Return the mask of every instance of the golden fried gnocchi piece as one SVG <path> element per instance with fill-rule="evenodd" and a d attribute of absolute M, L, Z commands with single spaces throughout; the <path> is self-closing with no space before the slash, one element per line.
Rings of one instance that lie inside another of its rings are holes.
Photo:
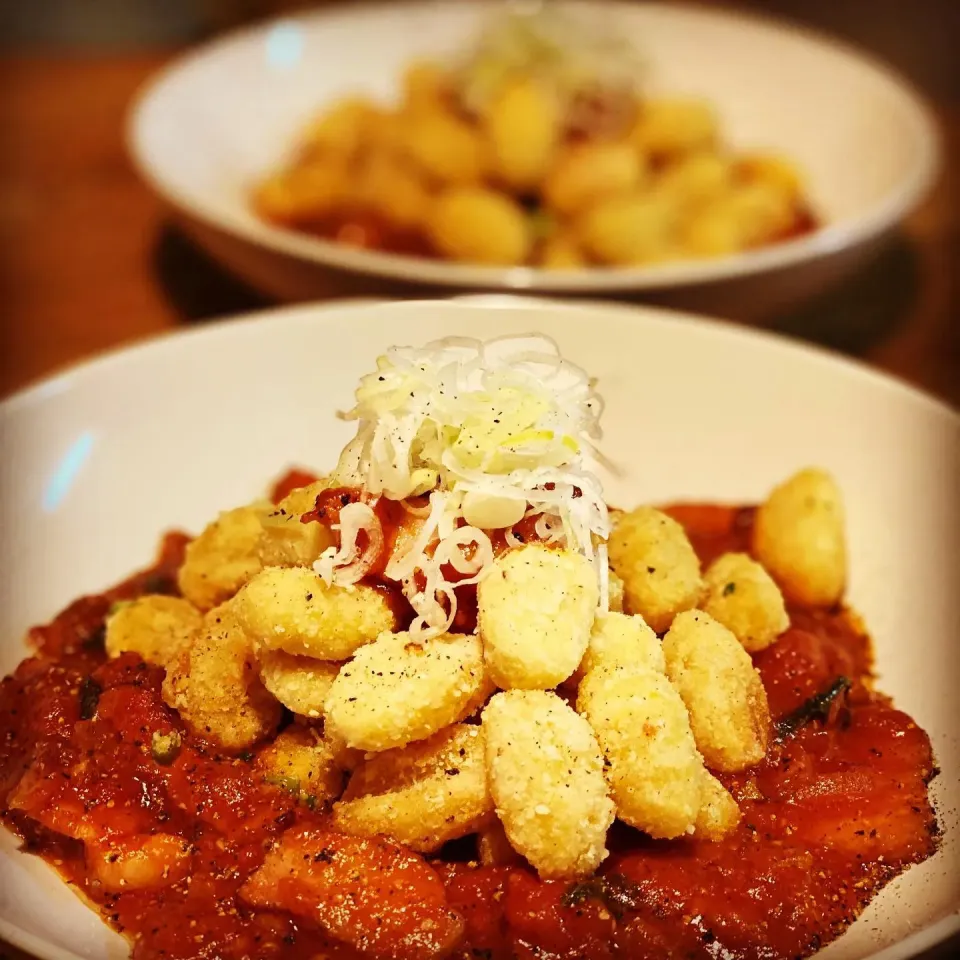
<path fill-rule="evenodd" d="M 821 469 L 809 468 L 801 471 L 774 489 L 757 511 L 753 534 L 753 552 L 790 599 L 806 605 L 831 606 L 841 599 L 846 584 L 847 568 L 843 502 L 839 489 L 831 476 Z"/>
<path fill-rule="evenodd" d="M 267 219 L 293 225 L 328 215 L 336 209 L 348 194 L 349 177 L 346 163 L 340 158 L 323 157 L 293 167 L 269 178 L 259 185 L 254 196 L 254 206 Z"/>
<path fill-rule="evenodd" d="M 588 721 L 595 732 L 606 759 L 606 773 L 619 819 L 657 838 L 675 838 L 691 831 L 701 808 L 703 761 L 696 747 L 686 707 L 667 677 L 648 668 L 612 665 L 597 667 L 586 675 L 579 687 L 577 709 Z"/>
<path fill-rule="evenodd" d="M 273 731 L 280 721 L 281 706 L 264 688 L 259 677 L 252 645 L 228 603 L 208 612 L 198 633 L 169 667 L 163 684 L 162 695 L 167 704 L 177 710 L 190 730 L 229 749 L 241 749 L 251 745 Z"/>
<path fill-rule="evenodd" d="M 706 589 L 702 609 L 733 632 L 746 650 L 752 653 L 764 649 L 790 626 L 782 595 L 777 585 L 762 566 L 745 553 L 727 553 L 716 559 L 706 571 L 704 579 Z"/>
<path fill-rule="evenodd" d="M 348 159 L 353 157 L 361 148 L 371 128 L 377 123 L 381 111 L 373 102 L 362 97 L 349 97 L 340 100 L 314 120 L 306 130 L 304 138 L 305 146 L 310 150 L 321 151 Z"/>
<path fill-rule="evenodd" d="M 715 841 L 721 840 L 735 828 L 739 821 L 741 814 L 739 807 L 734 799 L 718 779 L 704 769 L 702 777 L 703 796 L 701 808 L 696 818 L 694 829 L 694 837 Z"/>
<path fill-rule="evenodd" d="M 633 143 L 644 153 L 663 157 L 685 153 L 710 147 L 717 138 L 717 120 L 712 106 L 704 100 L 679 99 L 653 99 L 644 103 L 631 136 Z"/>
<path fill-rule="evenodd" d="M 187 546 L 184 561 L 178 573 L 178 585 L 183 596 L 201 610 L 206 611 L 230 598 L 261 569 L 259 549 L 262 528 L 260 519 L 261 511 L 251 506 L 244 506 L 223 513 Z"/>
<path fill-rule="evenodd" d="M 258 647 L 327 660 L 342 660 L 348 658 L 361 646 L 372 641 L 382 632 L 392 630 L 397 624 L 387 598 L 373 587 L 362 585 L 350 587 L 328 586 L 310 568 L 268 568 L 251 580 L 236 598 L 236 614 Z"/>
<path fill-rule="evenodd" d="M 312 658 L 290 654 L 280 650 L 260 649 L 257 654 L 261 680 L 268 691 L 281 703 L 295 714 L 313 719 L 322 718 L 325 700 L 343 663 L 334 661 L 323 661 Z"/>
<path fill-rule="evenodd" d="M 571 231 L 561 230 L 544 240 L 538 251 L 538 258 L 541 266 L 547 269 L 574 269 L 585 265 L 586 261 L 584 254 L 577 239 Z"/>
<path fill-rule="evenodd" d="M 749 655 L 731 631 L 703 611 L 693 610 L 678 614 L 662 642 L 667 674 L 686 705 L 697 746 L 710 769 L 726 772 L 738 771 L 759 762 L 765 754 L 770 732 L 770 714 L 765 689 Z"/>
<path fill-rule="evenodd" d="M 396 158 L 384 153 L 377 153 L 370 156 L 359 170 L 355 193 L 356 200 L 361 207 L 381 217 L 388 223 L 400 228 L 413 229 L 421 227 L 425 223 L 431 204 L 431 198 L 425 179 L 407 164 Z"/>
<path fill-rule="evenodd" d="M 621 516 L 612 531 L 608 545 L 610 564 L 624 582 L 624 607 L 627 612 L 641 615 L 655 632 L 660 633 L 667 629 L 676 614 L 697 605 L 702 589 L 699 561 L 682 526 L 670 517 L 652 507 L 640 507 Z"/>
<path fill-rule="evenodd" d="M 657 180 L 656 189 L 663 192 L 684 210 L 694 209 L 723 195 L 730 187 L 732 176 L 731 163 L 724 156 L 708 151 L 701 151 L 684 156 L 668 167 Z"/>
<path fill-rule="evenodd" d="M 359 838 L 309 827 L 294 827 L 284 833 L 240 890 L 241 899 L 256 906 L 287 911 L 312 924 L 319 924 L 330 936 L 351 946 L 362 955 L 400 960 L 440 960 L 450 956 L 462 939 L 465 925 L 461 916 L 450 908 L 441 878 L 422 857 L 382 838 Z"/>
<path fill-rule="evenodd" d="M 550 165 L 560 132 L 561 119 L 558 99 L 544 86 L 529 77 L 506 84 L 489 105 L 483 118 L 484 129 L 491 145 L 493 173 L 512 189 L 521 190 L 537 187 Z"/>
<path fill-rule="evenodd" d="M 487 685 L 479 637 L 469 635 L 444 635 L 423 641 L 415 640 L 407 633 L 384 633 L 375 642 L 359 649 L 353 661 L 342 668 L 331 689 L 325 704 L 325 722 L 331 734 L 355 749 L 377 752 L 425 739 L 476 709 L 476 697 Z"/>
<path fill-rule="evenodd" d="M 180 598 L 158 595 L 149 595 L 122 604 L 106 620 L 105 647 L 110 658 L 125 652 L 135 652 L 147 663 L 164 667 L 174 660 L 189 643 L 192 635 L 200 629 L 203 619 L 199 611 L 189 602 Z"/>
<path fill-rule="evenodd" d="M 254 768 L 265 780 L 296 796 L 300 802 L 312 807 L 335 800 L 343 790 L 344 772 L 331 745 L 314 729 L 294 725 L 287 728 L 257 754 Z"/>
<path fill-rule="evenodd" d="M 478 586 L 478 628 L 484 644 L 484 655 L 493 681 L 501 688 L 540 689 L 552 688 L 570 676 L 580 662 L 586 649 L 598 601 L 598 587 L 592 567 L 582 555 L 530 544 L 501 554 Z"/>
<path fill-rule="evenodd" d="M 675 205 L 670 203 L 662 196 L 647 192 L 631 192 L 605 197 L 585 211 L 578 220 L 579 238 L 585 250 L 599 261 L 613 265 L 627 265 L 662 260 L 671 253 L 672 233 L 677 212 Z"/>
<path fill-rule="evenodd" d="M 470 124 L 444 109 L 433 108 L 413 112 L 406 119 L 403 132 L 403 143 L 406 154 L 412 162 L 426 177 L 443 185 L 466 185 L 478 183 L 482 178 L 486 165 L 485 145 L 479 131 Z"/>
<path fill-rule="evenodd" d="M 436 851 L 446 842 L 475 832 L 494 818 L 493 803 L 487 784 L 482 728 L 474 724 L 457 724 L 443 730 L 426 740 L 372 756 L 354 771 L 342 799 L 333 808 L 333 825 L 344 833 L 361 836 L 388 835 L 412 850 L 428 853 Z"/>
<path fill-rule="evenodd" d="M 494 695 L 483 712 L 483 725 L 486 737 L 486 758 L 490 787 L 498 814 L 512 847 L 523 855 L 543 878 L 583 876 L 592 873 L 606 856 L 606 834 L 615 814 L 604 777 L 600 750 L 590 725 L 553 692 L 514 690 Z"/>
<path fill-rule="evenodd" d="M 326 481 L 320 480 L 305 487 L 294 490 L 274 507 L 265 511 L 261 517 L 262 531 L 259 552 L 263 566 L 311 566 L 324 550 L 335 542 L 333 535 L 328 527 L 318 522 L 302 523 L 300 518 L 314 509 L 317 496 L 328 486 Z"/>
<path fill-rule="evenodd" d="M 659 638 L 640 616 L 612 612 L 597 617 L 593 626 L 588 646 L 575 676 L 579 681 L 587 673 L 599 665 L 617 665 L 645 667 L 659 673 L 665 672 L 664 658 Z"/>
<path fill-rule="evenodd" d="M 530 226 L 524 213 L 518 204 L 505 194 L 485 187 L 476 186 L 449 189 L 436 198 L 427 217 L 427 232 L 439 252 L 450 258 L 474 263 L 511 265 L 524 262 L 531 246 Z"/>
<path fill-rule="evenodd" d="M 565 216 L 577 214 L 603 198 L 633 191 L 641 182 L 645 173 L 643 161 L 634 148 L 625 143 L 596 142 L 568 146 L 547 175 L 542 188 L 544 200 L 547 206 Z"/>
<path fill-rule="evenodd" d="M 496 818 L 477 833 L 477 854 L 479 862 L 484 866 L 508 866 L 522 863 L 523 859 L 512 847 L 501 822 Z"/>
<path fill-rule="evenodd" d="M 417 60 L 409 64 L 403 72 L 402 83 L 403 104 L 408 111 L 435 110 L 442 107 L 446 95 L 449 79 L 448 74 L 441 65 L 433 61 Z"/>

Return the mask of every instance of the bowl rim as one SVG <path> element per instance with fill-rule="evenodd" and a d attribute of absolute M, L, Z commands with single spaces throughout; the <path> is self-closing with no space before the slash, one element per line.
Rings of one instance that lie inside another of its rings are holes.
<path fill-rule="evenodd" d="M 151 352 L 177 350 L 196 339 L 253 335 L 276 319 L 322 323 L 378 306 L 388 310 L 399 306 L 449 304 L 455 309 L 494 310 L 501 307 L 528 309 L 535 313 L 547 310 L 575 315 L 597 311 L 619 317 L 643 315 L 646 321 L 661 324 L 685 323 L 698 337 L 713 336 L 744 342 L 761 342 L 776 353 L 799 354 L 835 373 L 887 390 L 944 418 L 960 432 L 960 412 L 944 401 L 892 375 L 824 347 L 791 338 L 766 330 L 746 328 L 706 316 L 659 307 L 588 300 L 571 303 L 545 297 L 529 297 L 506 294 L 472 294 L 460 296 L 412 300 L 388 300 L 384 299 L 342 300 L 283 306 L 232 315 L 209 325 L 166 331 L 94 356 L 27 386 L 0 401 L 0 427 L 18 413 L 100 375 L 135 358 Z M 943 942 L 960 931 L 960 912 L 954 911 L 870 956 L 870 960 L 902 960 Z M 0 938 L 44 960 L 83 960 L 77 953 L 52 944 L 0 915 Z M 63 882 L 57 873 L 44 863 L 51 876 Z M 16 835 L 0 826 L 11 837 Z"/>
<path fill-rule="evenodd" d="M 178 56 L 145 81 L 129 106 L 125 127 L 126 150 L 141 177 L 158 196 L 191 219 L 263 250 L 345 273 L 443 287 L 554 293 L 598 293 L 622 290 L 672 289 L 762 274 L 808 262 L 815 262 L 884 234 L 910 213 L 926 197 L 942 168 L 943 150 L 938 122 L 914 84 L 880 58 L 850 42 L 790 20 L 751 11 L 716 9 L 695 2 L 649 3 L 649 7 L 732 23 L 740 22 L 789 35 L 861 64 L 902 99 L 913 128 L 918 157 L 910 173 L 868 210 L 843 222 L 824 225 L 807 235 L 753 250 L 713 258 L 691 259 L 643 266 L 549 270 L 537 267 L 504 267 L 473 265 L 356 248 L 273 225 L 229 208 L 223 211 L 203 197 L 194 198 L 169 179 L 163 167 L 155 163 L 144 143 L 151 108 L 162 98 L 168 81 L 194 64 L 283 23 L 320 21 L 338 18 L 374 19 L 401 3 L 422 7 L 430 0 L 379 0 L 356 9 L 320 8 L 292 17 L 268 18 L 228 32 Z M 612 8 L 628 6 L 626 0 L 594 0 Z M 468 0 L 476 7 L 488 5 L 492 0 Z M 575 8 L 583 0 L 565 0 Z"/>

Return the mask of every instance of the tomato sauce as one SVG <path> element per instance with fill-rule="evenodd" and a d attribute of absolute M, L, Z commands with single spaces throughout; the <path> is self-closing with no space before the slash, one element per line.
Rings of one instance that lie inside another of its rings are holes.
<path fill-rule="evenodd" d="M 750 770 L 720 777 L 742 807 L 741 825 L 723 841 L 654 841 L 618 823 L 610 833 L 610 854 L 597 877 L 579 884 L 540 881 L 527 867 L 478 867 L 463 840 L 432 861 L 445 886 L 448 905 L 465 919 L 465 940 L 452 956 L 458 960 L 612 960 L 616 958 L 792 958 L 811 954 L 843 931 L 881 887 L 908 866 L 935 853 L 938 827 L 926 790 L 936 771 L 927 735 L 872 687 L 870 643 L 856 617 L 844 609 L 820 611 L 792 608 L 788 633 L 756 657 L 775 721 L 796 720 L 797 710 L 844 676 L 850 687 L 824 714 L 774 738 L 765 760 Z M 330 830 L 328 818 L 252 773 L 256 750 L 231 756 L 188 732 L 159 694 L 164 672 L 128 654 L 108 662 L 103 647 L 104 620 L 114 602 L 153 592 L 173 593 L 187 537 L 170 533 L 153 568 L 96 597 L 82 598 L 28 637 L 34 651 L 0 687 L 0 805 L 5 823 L 82 894 L 110 925 L 128 937 L 136 960 L 352 959 L 360 955 L 328 939 L 319 927 L 278 909 L 253 908 L 238 894 L 277 838 L 292 829 Z M 748 549 L 754 510 L 685 505 L 671 508 L 705 563 L 724 551 Z M 111 880 L 111 868 L 144 844 L 170 843 L 170 862 L 150 889 L 127 889 Z M 151 751 L 153 736 L 179 732 L 183 745 L 175 757 L 160 762 Z"/>

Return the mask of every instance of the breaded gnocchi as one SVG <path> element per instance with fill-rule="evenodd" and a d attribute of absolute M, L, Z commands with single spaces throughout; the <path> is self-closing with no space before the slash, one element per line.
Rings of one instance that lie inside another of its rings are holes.
<path fill-rule="evenodd" d="M 122 604 L 106 619 L 105 648 L 109 657 L 116 657 L 125 652 L 135 652 L 147 663 L 164 667 L 177 658 L 203 623 L 203 616 L 190 602 L 180 598 L 161 595 L 148 595 Z"/>
<path fill-rule="evenodd" d="M 263 567 L 280 566 L 311 566 L 322 552 L 334 543 L 334 536 L 328 527 L 318 522 L 302 523 L 301 517 L 314 509 L 317 496 L 327 487 L 326 481 L 321 480 L 302 488 L 294 490 L 271 509 L 265 510 L 261 518 L 262 528 L 259 555 Z"/>
<path fill-rule="evenodd" d="M 620 516 L 610 535 L 608 549 L 611 566 L 624 583 L 624 608 L 628 613 L 641 615 L 653 630 L 659 634 L 666 630 L 677 614 L 693 607 L 699 602 L 703 587 L 699 560 L 682 526 L 664 513 L 651 507 L 639 507 Z"/>
<path fill-rule="evenodd" d="M 595 732 L 606 761 L 605 770 L 619 819 L 657 838 L 676 838 L 693 830 L 703 800 L 703 761 L 696 747 L 686 706 L 666 676 L 644 667 L 611 665 L 597 667 L 585 676 L 579 687 L 577 709 Z"/>
<path fill-rule="evenodd" d="M 205 616 L 201 628 L 168 668 L 162 690 L 164 701 L 176 710 L 191 731 L 225 748 L 239 750 L 250 746 L 274 731 L 281 718 L 281 706 L 266 690 L 259 677 L 253 647 L 229 603 L 209 611 Z"/>
<path fill-rule="evenodd" d="M 475 184 L 480 181 L 487 167 L 487 147 L 479 132 L 466 121 L 443 109 L 433 108 L 411 114 L 404 125 L 404 149 L 410 160 L 425 172 L 429 178 L 442 185 L 461 186 Z"/>
<path fill-rule="evenodd" d="M 603 763 L 596 737 L 587 722 L 553 692 L 514 690 L 494 695 L 483 712 L 487 769 L 496 809 L 510 843 L 544 878 L 584 876 L 594 871 L 606 856 L 606 833 L 614 818 L 614 809 L 603 774 Z"/>
<path fill-rule="evenodd" d="M 662 641 L 667 675 L 676 688 L 687 708 L 696 745 L 710 769 L 725 772 L 735 772 L 756 764 L 764 757 L 769 739 L 771 719 L 766 693 L 760 677 L 749 656 L 732 632 L 701 610 L 691 610 L 678 615 Z"/>
<path fill-rule="evenodd" d="M 789 619 L 780 590 L 763 566 L 744 553 L 728 553 L 717 558 L 704 573 L 705 592 L 701 606 L 703 610 L 730 630 L 749 653 L 758 652 L 773 643 L 789 626 Z"/>
<path fill-rule="evenodd" d="M 505 195 L 481 185 L 449 189 L 438 196 L 427 215 L 426 228 L 429 237 L 438 250 L 448 257 L 477 263 L 509 265 L 521 263 L 526 258 L 532 243 L 530 225 L 518 203 Z"/>
<path fill-rule="evenodd" d="M 259 553 L 261 534 L 261 511 L 250 505 L 224 512 L 187 546 L 184 561 L 178 573 L 179 588 L 184 597 L 202 611 L 207 611 L 229 599 L 248 581 L 259 572 L 262 566 Z"/>
<path fill-rule="evenodd" d="M 309 568 L 274 568 L 266 569 L 252 579 L 236 597 L 235 608 L 237 616 L 257 647 L 326 660 L 342 660 L 352 656 L 358 648 L 372 641 L 380 634 L 395 628 L 396 621 L 388 599 L 373 587 L 360 584 L 350 587 L 329 586 Z"/>
<path fill-rule="evenodd" d="M 299 802 L 312 808 L 335 800 L 343 791 L 344 771 L 338 762 L 336 752 L 316 730 L 299 726 L 290 726 L 279 734 L 274 741 L 261 749 L 256 758 L 255 769 L 267 781 L 296 796 Z"/>
<path fill-rule="evenodd" d="M 645 164 L 642 156 L 627 143 L 597 142 L 569 146 L 563 149 L 544 180 L 542 189 L 546 205 L 562 215 L 571 216 L 580 213 L 604 198 L 633 191 L 641 182 L 645 174 Z"/>
<path fill-rule="evenodd" d="M 342 668 L 332 686 L 325 703 L 325 723 L 331 734 L 353 748 L 373 752 L 383 751 L 425 739 L 476 710 L 476 698 L 487 686 L 480 639 L 470 635 L 442 635 L 418 642 L 407 633 L 384 633 L 375 642 L 361 648 L 352 661 Z"/>
<path fill-rule="evenodd" d="M 489 105 L 482 118 L 483 129 L 490 144 L 492 169 L 495 176 L 512 189 L 533 189 L 543 178 L 553 158 L 561 131 L 560 105 L 548 89 L 531 78 L 521 78 L 506 85 Z"/>
<path fill-rule="evenodd" d="M 735 829 L 741 817 L 741 812 L 736 801 L 719 780 L 707 771 L 703 771 L 702 780 L 702 804 L 694 825 L 694 837 L 714 841 L 722 839 Z"/>
<path fill-rule="evenodd" d="M 441 731 L 426 740 L 373 755 L 353 772 L 346 791 L 333 810 L 333 825 L 344 833 L 361 836 L 388 835 L 413 850 L 428 853 L 436 851 L 446 842 L 475 832 L 494 818 L 493 802 L 487 783 L 482 728 L 475 724 L 456 724 Z"/>
<path fill-rule="evenodd" d="M 261 648 L 257 654 L 260 677 L 267 690 L 281 703 L 295 714 L 313 719 L 322 718 L 325 700 L 341 667 L 342 662 L 317 660 L 313 658 L 289 654 L 284 651 Z"/>
<path fill-rule="evenodd" d="M 598 588 L 596 576 L 589 562 L 580 554 L 532 545 L 507 551 L 497 559 L 478 585 L 478 629 L 483 640 L 485 658 L 492 680 L 503 689 L 545 689 L 554 687 L 570 676 L 579 664 L 586 649 L 598 601 Z"/>
<path fill-rule="evenodd" d="M 586 251 L 599 262 L 619 266 L 653 262 L 667 258 L 671 252 L 672 235 L 675 223 L 675 209 L 664 197 L 653 193 L 634 191 L 604 198 L 586 210 L 577 222 L 579 239 Z"/>
<path fill-rule="evenodd" d="M 753 532 L 753 553 L 783 589 L 788 598 L 803 604 L 815 606 L 832 606 L 842 599 L 847 577 L 847 554 L 845 538 L 845 514 L 841 494 L 833 478 L 823 470 L 808 467 L 775 488 L 757 511 Z"/>
<path fill-rule="evenodd" d="M 661 99 L 647 101 L 642 107 L 631 135 L 632 141 L 643 153 L 656 156 L 670 156 L 709 148 L 717 137 L 718 127 L 714 110 L 707 101 L 696 99 Z"/>
<path fill-rule="evenodd" d="M 664 658 L 659 638 L 640 616 L 612 612 L 596 617 L 587 648 L 576 674 L 580 678 L 599 665 L 617 665 L 646 667 L 662 674 L 665 670 Z"/>

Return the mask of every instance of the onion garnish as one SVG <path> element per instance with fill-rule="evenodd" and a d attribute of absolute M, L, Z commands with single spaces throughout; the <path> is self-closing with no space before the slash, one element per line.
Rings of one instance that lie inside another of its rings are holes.
<path fill-rule="evenodd" d="M 602 607 L 607 606 L 605 541 L 610 529 L 601 483 L 594 470 L 602 402 L 586 372 L 562 358 L 556 344 L 546 336 L 532 335 L 483 341 L 453 337 L 427 344 L 424 348 L 394 347 L 378 359 L 376 371 L 363 377 L 356 393 L 356 406 L 342 417 L 359 421 L 357 434 L 342 453 L 331 483 L 361 488 L 367 501 L 382 497 L 399 502 L 424 521 L 402 554 L 390 558 L 383 575 L 401 584 L 417 615 L 411 633 L 428 637 L 449 628 L 456 614 L 455 586 L 478 582 L 495 557 L 490 532 L 501 528 L 508 546 L 522 543 L 511 528 L 522 518 L 534 518 L 538 539 L 580 553 L 596 565 Z M 370 570 L 383 546 L 383 532 L 372 510 L 361 502 L 341 511 L 340 548 L 326 551 L 314 567 L 329 582 L 354 583 Z M 360 530 L 366 533 L 366 542 L 357 546 Z"/>

